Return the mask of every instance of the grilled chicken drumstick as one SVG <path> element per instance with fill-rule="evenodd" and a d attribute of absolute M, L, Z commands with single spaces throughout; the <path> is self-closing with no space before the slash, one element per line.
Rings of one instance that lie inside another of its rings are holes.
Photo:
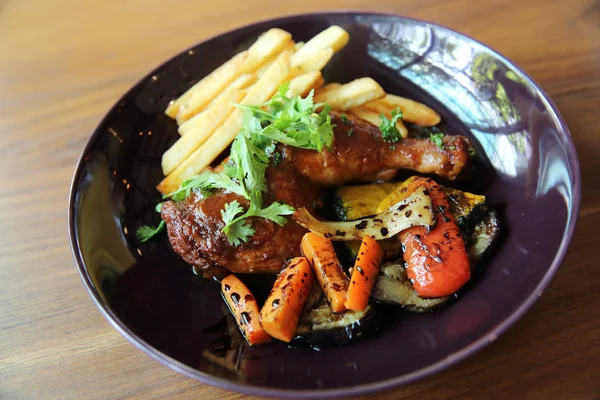
<path fill-rule="evenodd" d="M 362 180 L 391 179 L 400 168 L 455 179 L 470 161 L 468 150 L 470 146 L 468 139 L 458 136 L 444 136 L 442 149 L 428 139 L 404 139 L 399 143 L 391 144 L 383 141 L 379 128 L 365 121 L 332 113 L 332 123 L 336 125 L 334 129 L 334 141 L 331 149 L 320 152 L 279 145 L 279 149 L 283 156 L 281 164 L 267 168 L 268 192 L 265 199 L 266 204 L 275 201 L 283 202 L 297 208 L 305 207 L 312 212 L 321 188 L 325 186 L 337 186 L 348 182 Z M 224 226 L 220 212 L 227 203 L 237 199 L 244 208 L 248 206 L 247 200 L 233 193 L 219 191 L 204 199 L 193 195 L 180 202 L 168 201 L 162 205 L 161 216 L 166 223 L 169 239 L 174 250 L 188 263 L 202 269 L 218 266 L 240 273 L 278 273 L 286 260 L 300 255 L 300 241 L 306 230 L 291 219 L 283 226 L 262 218 L 251 217 L 249 220 L 256 232 L 248 241 L 236 247 L 232 245 L 221 231 Z"/>

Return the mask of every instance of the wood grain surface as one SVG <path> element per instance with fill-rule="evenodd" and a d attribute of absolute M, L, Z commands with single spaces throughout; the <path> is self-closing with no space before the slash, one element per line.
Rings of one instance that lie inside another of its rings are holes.
<path fill-rule="evenodd" d="M 81 282 L 70 253 L 66 225 L 69 184 L 80 152 L 104 113 L 136 81 L 167 58 L 209 36 L 253 21 L 281 15 L 338 8 L 384 11 L 425 19 L 457 29 L 495 48 L 524 68 L 553 98 L 569 126 L 576 143 L 583 175 L 583 203 L 578 226 L 568 257 L 553 283 L 531 312 L 502 337 L 476 355 L 446 372 L 397 390 L 375 395 L 368 399 L 600 399 L 600 269 L 594 252 L 600 240 L 600 123 L 600 2 L 593 0 L 555 1 L 380 0 L 228 1 L 56 0 L 0 1 L 0 398 L 74 398 L 78 399 L 145 398 L 254 399 L 189 380 L 148 357 L 117 333 L 96 308 Z"/>

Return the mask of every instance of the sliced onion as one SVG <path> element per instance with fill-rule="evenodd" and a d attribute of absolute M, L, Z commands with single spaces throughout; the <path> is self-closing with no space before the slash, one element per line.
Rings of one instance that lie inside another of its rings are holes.
<path fill-rule="evenodd" d="M 416 226 L 430 227 L 434 222 L 431 199 L 425 192 L 426 188 L 420 185 L 411 196 L 395 204 L 385 211 L 373 217 L 346 222 L 320 221 L 313 216 L 304 208 L 297 209 L 293 216 L 294 220 L 304 227 L 317 234 L 335 241 L 342 241 L 361 240 L 365 236 L 371 236 L 377 240 L 387 239 L 406 229 Z"/>

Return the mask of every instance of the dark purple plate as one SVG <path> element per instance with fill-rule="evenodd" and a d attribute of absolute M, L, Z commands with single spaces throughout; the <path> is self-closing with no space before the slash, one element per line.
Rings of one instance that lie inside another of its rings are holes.
<path fill-rule="evenodd" d="M 491 343 L 526 312 L 547 286 L 564 257 L 574 229 L 580 203 L 580 171 L 569 132 L 550 99 L 523 71 L 494 51 L 459 33 L 425 22 L 389 15 L 358 13 L 329 13 L 297 16 L 262 22 L 214 37 L 177 56 L 150 73 L 118 101 L 94 132 L 78 164 L 70 194 L 69 229 L 73 253 L 82 277 L 95 302 L 115 328 L 144 352 L 187 376 L 231 390 L 273 396 L 324 398 L 369 392 L 401 385 L 440 371 Z M 467 135 L 475 141 L 477 153 L 476 172 L 467 189 L 485 193 L 500 212 L 503 228 L 503 239 L 484 269 L 453 304 L 430 313 L 418 314 L 400 310 L 392 312 L 383 331 L 368 341 L 355 346 L 325 350 L 292 349 L 279 342 L 256 348 L 241 345 L 227 333 L 226 315 L 215 283 L 198 279 L 170 248 L 166 237 L 141 245 L 133 234 L 141 224 L 155 224 L 160 220 L 153 207 L 160 198 L 154 187 L 162 178 L 160 163 L 162 153 L 177 139 L 176 124 L 162 113 L 167 104 L 203 76 L 254 41 L 261 32 L 276 26 L 291 32 L 297 41 L 306 40 L 332 24 L 340 25 L 350 32 L 351 40 L 323 71 L 327 80 L 345 82 L 364 75 L 375 78 L 387 91 L 420 100 L 441 112 L 446 133 Z"/>

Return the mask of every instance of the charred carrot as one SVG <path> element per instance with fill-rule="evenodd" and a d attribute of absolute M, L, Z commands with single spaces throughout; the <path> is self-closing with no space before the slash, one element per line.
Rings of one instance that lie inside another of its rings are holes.
<path fill-rule="evenodd" d="M 407 275 L 413 283 L 413 287 L 419 296 L 427 298 L 448 296 L 453 294 L 470 279 L 470 263 L 463 239 L 458 227 L 449 210 L 449 201 L 443 189 L 433 179 L 419 178 L 409 186 L 409 193 L 422 185 L 427 189 L 433 205 L 436 222 L 434 228 L 430 231 L 422 227 L 415 227 L 407 229 L 400 234 L 400 239 L 405 249 L 404 258 L 407 265 Z"/>
<path fill-rule="evenodd" d="M 263 329 L 271 336 L 285 342 L 290 342 L 293 337 L 304 305 L 311 290 L 313 282 L 313 272 L 311 267 L 305 257 L 298 257 L 289 261 L 288 266 L 280 272 L 274 285 L 260 313 L 260 323 Z"/>
<path fill-rule="evenodd" d="M 362 241 L 356 261 L 352 271 L 350 282 L 345 303 L 345 307 L 349 310 L 358 311 L 364 311 L 367 306 L 372 288 L 379 273 L 380 266 L 383 256 L 383 250 L 376 240 L 370 236 L 365 236 Z"/>
<path fill-rule="evenodd" d="M 271 338 L 265 330 L 261 326 L 259 320 L 259 311 L 257 303 L 254 297 L 247 287 L 235 275 L 231 274 L 224 278 L 221 282 L 221 293 L 230 310 L 234 316 L 241 331 L 250 345 L 255 345 L 269 342 Z"/>
<path fill-rule="evenodd" d="M 345 274 L 339 262 L 331 241 L 314 233 L 310 232 L 304 235 L 301 244 L 302 253 L 311 265 L 318 281 L 329 302 L 333 312 L 342 312 L 346 310 L 345 303 L 349 282 L 348 278 Z"/>

